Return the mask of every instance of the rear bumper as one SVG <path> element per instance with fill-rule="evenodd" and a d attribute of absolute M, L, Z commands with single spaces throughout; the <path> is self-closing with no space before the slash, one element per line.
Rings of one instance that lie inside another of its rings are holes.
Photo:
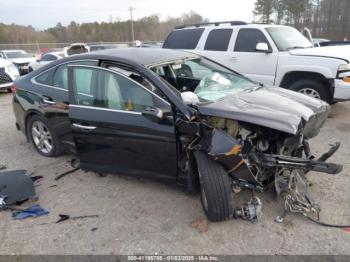
<path fill-rule="evenodd" d="M 342 80 L 338 79 L 335 79 L 334 83 L 335 87 L 334 100 L 337 101 L 343 101 L 350 100 L 350 83 L 347 83 Z"/>

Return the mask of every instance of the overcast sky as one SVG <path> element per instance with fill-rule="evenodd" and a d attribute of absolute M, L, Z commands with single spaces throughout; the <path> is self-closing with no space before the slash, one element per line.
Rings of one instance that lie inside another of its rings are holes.
<path fill-rule="evenodd" d="M 255 0 L 217 0 L 213 1 L 203 0 L 175 0 L 171 1 L 167 0 L 107 0 L 0 0 L 0 22 L 8 24 L 13 23 L 23 25 L 31 25 L 38 29 L 43 29 L 54 26 L 60 21 L 64 26 L 73 20 L 79 23 L 85 22 L 104 21 L 117 20 L 115 19 L 124 20 L 129 19 L 130 15 L 128 9 L 131 5 L 135 9 L 134 16 L 136 19 L 153 14 L 159 14 L 163 20 L 168 16 L 178 16 L 191 10 L 196 12 L 212 21 L 235 20 L 242 20 L 251 22 L 253 18 L 252 12 Z"/>

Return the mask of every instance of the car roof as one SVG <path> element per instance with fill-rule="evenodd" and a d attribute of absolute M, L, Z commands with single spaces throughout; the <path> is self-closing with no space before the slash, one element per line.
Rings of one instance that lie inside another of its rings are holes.
<path fill-rule="evenodd" d="M 232 25 L 228 23 L 221 23 L 223 24 L 216 25 L 208 24 L 210 25 L 203 24 L 205 25 L 197 25 L 199 26 L 193 25 L 187 25 L 176 27 L 174 28 L 175 32 L 177 30 L 183 30 L 200 28 L 204 28 L 204 29 L 208 28 L 212 29 L 235 28 L 253 28 L 262 29 L 276 27 L 291 27 L 289 26 L 284 25 L 268 24 L 251 23 L 243 24 L 239 24 L 235 25 L 235 24 Z"/>
<path fill-rule="evenodd" d="M 154 65 L 165 63 L 173 61 L 191 58 L 195 59 L 200 57 L 199 56 L 190 52 L 184 51 L 167 49 L 155 48 L 154 49 L 148 48 L 114 48 L 112 49 L 107 49 L 88 53 L 83 56 L 96 55 L 104 55 L 131 61 L 135 63 L 141 64 L 148 67 Z"/>

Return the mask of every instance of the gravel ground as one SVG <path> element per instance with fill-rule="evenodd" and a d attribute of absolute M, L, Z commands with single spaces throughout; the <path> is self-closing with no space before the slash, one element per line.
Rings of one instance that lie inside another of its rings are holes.
<path fill-rule="evenodd" d="M 192 222 L 205 217 L 202 211 L 199 196 L 191 196 L 183 192 L 178 188 L 150 181 L 110 175 L 106 177 L 99 177 L 91 172 L 86 173 L 79 171 L 54 182 L 55 175 L 71 169 L 68 162 L 72 157 L 68 155 L 57 158 L 45 158 L 36 153 L 31 145 L 27 143 L 21 132 L 17 132 L 14 125 L 15 121 L 11 106 L 11 94 L 0 93 L 0 131 L 0 163 L 5 165 L 10 169 L 25 169 L 38 175 L 45 176 L 40 185 L 36 188 L 39 199 L 38 203 L 50 211 L 48 216 L 17 221 L 12 220 L 10 211 L 0 211 L 0 254 L 138 254 L 142 253 L 153 254 L 269 254 L 345 254 L 350 255 L 350 233 L 344 230 L 324 227 L 312 223 L 297 215 L 289 215 L 283 224 L 274 223 L 275 217 L 281 213 L 282 205 L 276 201 L 272 192 L 267 192 L 260 195 L 263 202 L 263 221 L 257 225 L 240 220 L 233 220 L 221 223 L 209 223 L 207 232 L 202 233 L 190 226 Z M 344 171 L 336 176 L 322 174 L 310 173 L 309 178 L 314 184 L 311 188 L 311 193 L 322 207 L 321 218 L 325 221 L 335 223 L 350 223 L 350 179 L 349 175 L 350 165 L 349 154 L 350 150 L 350 103 L 339 103 L 334 105 L 332 114 L 319 136 L 310 142 L 315 154 L 320 154 L 328 150 L 328 143 L 342 141 L 342 146 L 331 161 L 344 164 Z M 55 225 L 59 213 L 73 216 L 92 215 L 98 214 L 99 218 L 90 218 L 82 220 L 71 220 Z M 33 203 L 24 203 L 25 208 Z"/>

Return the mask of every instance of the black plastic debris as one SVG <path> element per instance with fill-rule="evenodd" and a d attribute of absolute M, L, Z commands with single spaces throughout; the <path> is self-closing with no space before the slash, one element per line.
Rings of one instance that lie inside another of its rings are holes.
<path fill-rule="evenodd" d="M 90 215 L 80 216 L 72 217 L 68 215 L 64 214 L 59 214 L 59 218 L 56 222 L 56 223 L 60 223 L 67 220 L 71 219 L 72 220 L 84 219 L 89 218 L 96 218 L 100 216 L 98 215 Z"/>
<path fill-rule="evenodd" d="M 8 205 L 12 205 L 27 200 L 36 200 L 37 198 L 35 191 L 34 184 L 31 178 L 27 174 L 27 170 L 15 170 L 11 171 L 4 171 L 0 172 L 0 193 L 3 197 L 3 201 Z"/>
<path fill-rule="evenodd" d="M 77 171 L 78 170 L 80 169 L 78 168 L 74 168 L 74 169 L 67 171 L 59 175 L 55 178 L 55 181 L 57 181 L 61 179 L 66 176 L 66 175 L 71 174 Z"/>
<path fill-rule="evenodd" d="M 0 164 L 0 170 L 4 170 L 8 168 L 4 165 Z"/>

